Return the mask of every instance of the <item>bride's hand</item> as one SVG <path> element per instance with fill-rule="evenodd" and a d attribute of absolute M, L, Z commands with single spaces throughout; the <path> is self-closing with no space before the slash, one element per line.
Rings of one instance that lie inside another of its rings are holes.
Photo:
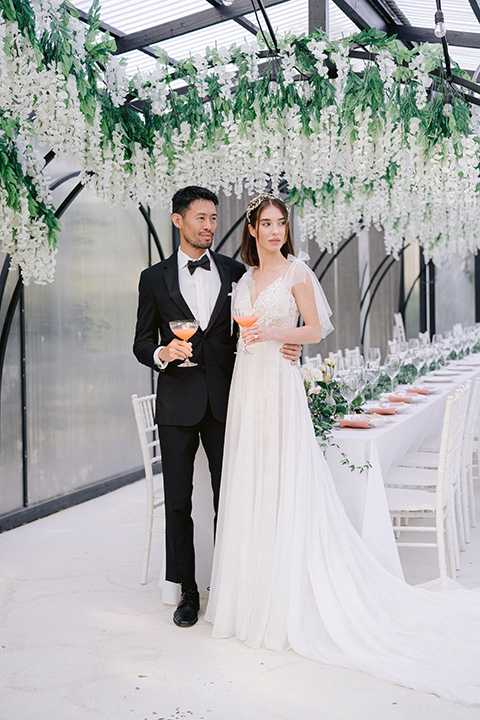
<path fill-rule="evenodd" d="M 247 346 L 258 342 L 265 342 L 274 339 L 273 334 L 273 328 L 262 325 L 256 323 L 250 327 L 242 329 L 241 334 L 242 339 L 246 344 Z"/>

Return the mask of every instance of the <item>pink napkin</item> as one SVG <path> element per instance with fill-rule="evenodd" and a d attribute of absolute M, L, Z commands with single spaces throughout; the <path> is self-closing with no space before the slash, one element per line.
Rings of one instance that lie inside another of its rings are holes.
<path fill-rule="evenodd" d="M 370 420 L 365 417 L 360 417 L 351 419 L 341 418 L 339 421 L 341 427 L 346 428 L 364 428 L 366 429 L 371 427 Z"/>
<path fill-rule="evenodd" d="M 383 404 L 376 407 L 370 406 L 368 411 L 372 414 L 378 414 L 389 415 L 396 414 L 396 408 L 391 405 Z"/>
<path fill-rule="evenodd" d="M 406 392 L 408 393 L 417 394 L 428 395 L 431 389 L 423 387 L 419 388 L 415 387 L 410 387 L 412 388 L 407 388 Z"/>
<path fill-rule="evenodd" d="M 411 403 L 412 399 L 411 395 L 406 394 L 401 396 L 399 395 L 390 395 L 388 399 L 390 403 L 391 402 L 398 402 Z"/>

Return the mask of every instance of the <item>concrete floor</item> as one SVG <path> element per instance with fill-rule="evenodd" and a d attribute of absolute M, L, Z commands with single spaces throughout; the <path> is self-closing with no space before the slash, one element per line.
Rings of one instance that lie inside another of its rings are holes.
<path fill-rule="evenodd" d="M 155 537 L 148 585 L 140 586 L 144 517 L 144 488 L 141 482 L 0 535 L 0 720 L 180 720 L 419 720 L 427 717 L 442 720 L 480 720 L 480 709 L 468 707 L 383 682 L 365 674 L 314 663 L 290 651 L 281 653 L 251 649 L 235 639 L 211 640 L 210 627 L 202 618 L 193 629 L 177 629 L 171 621 L 172 607 L 161 604 L 157 582 L 160 563 L 161 536 Z M 402 558 L 409 582 L 421 582 L 431 578 L 435 551 L 407 550 Z M 469 587 L 480 586 L 480 528 L 476 529 L 463 557 L 459 579 Z"/>

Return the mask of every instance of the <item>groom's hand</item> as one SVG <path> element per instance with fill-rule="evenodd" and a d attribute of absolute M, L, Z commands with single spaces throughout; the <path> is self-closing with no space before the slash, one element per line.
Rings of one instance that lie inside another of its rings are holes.
<path fill-rule="evenodd" d="M 285 343 L 280 349 L 281 354 L 285 359 L 290 361 L 292 365 L 295 365 L 298 361 L 301 355 L 302 350 L 302 346 L 297 344 L 291 344 Z"/>
<path fill-rule="evenodd" d="M 192 357 L 192 343 L 178 339 L 173 339 L 170 343 L 159 350 L 158 357 L 163 362 L 171 362 L 175 360 L 184 360 L 188 357 Z"/>

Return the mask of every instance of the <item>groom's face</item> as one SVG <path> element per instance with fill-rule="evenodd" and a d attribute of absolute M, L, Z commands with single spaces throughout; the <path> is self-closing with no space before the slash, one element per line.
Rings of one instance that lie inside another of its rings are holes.
<path fill-rule="evenodd" d="M 191 203 L 183 215 L 176 213 L 172 215 L 172 220 L 175 226 L 179 229 L 181 245 L 182 250 L 187 254 L 193 257 L 199 257 L 203 254 L 204 250 L 210 248 L 212 243 L 217 221 L 217 215 L 216 206 L 212 201 L 200 199 L 197 199 Z"/>

